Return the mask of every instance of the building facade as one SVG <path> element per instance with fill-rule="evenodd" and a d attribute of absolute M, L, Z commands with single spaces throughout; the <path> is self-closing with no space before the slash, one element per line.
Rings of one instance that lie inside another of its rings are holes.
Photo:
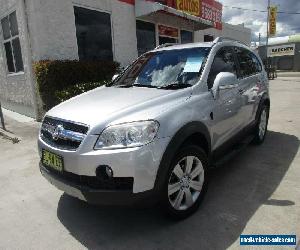
<path fill-rule="evenodd" d="M 0 0 L 0 99 L 3 106 L 8 109 L 33 117 L 38 118 L 38 109 L 41 103 L 37 91 L 34 74 L 32 70 L 32 63 L 41 60 L 113 60 L 119 62 L 122 66 L 126 66 L 141 54 L 163 43 L 181 43 L 210 41 L 219 36 L 224 36 L 250 43 L 251 31 L 241 25 L 234 26 L 222 23 L 222 5 L 212 0 L 165 0 L 161 1 L 141 0 L 19 0 Z"/>
<path fill-rule="evenodd" d="M 273 66 L 278 70 L 293 71 L 300 71 L 300 33 L 295 35 L 288 36 L 282 37 L 278 37 L 269 39 L 269 44 L 267 50 L 265 45 L 258 48 L 258 52 L 263 60 L 266 61 L 268 55 L 269 63 Z"/>

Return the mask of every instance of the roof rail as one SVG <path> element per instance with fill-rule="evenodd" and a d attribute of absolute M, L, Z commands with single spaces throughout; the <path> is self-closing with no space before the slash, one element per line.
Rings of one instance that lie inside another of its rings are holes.
<path fill-rule="evenodd" d="M 218 37 L 212 42 L 216 44 L 217 43 L 227 41 L 237 42 L 242 44 L 248 46 L 247 44 L 236 39 L 235 39 L 228 37 Z"/>
<path fill-rule="evenodd" d="M 163 44 L 162 44 L 156 47 L 155 50 L 163 48 L 172 46 L 177 45 L 179 44 L 177 43 L 165 43 Z"/>

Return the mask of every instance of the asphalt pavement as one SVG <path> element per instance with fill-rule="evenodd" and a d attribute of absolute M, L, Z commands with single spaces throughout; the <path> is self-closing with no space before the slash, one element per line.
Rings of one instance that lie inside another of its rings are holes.
<path fill-rule="evenodd" d="M 240 249 L 239 240 L 240 234 L 296 234 L 300 239 L 300 164 L 299 149 L 300 127 L 300 78 L 296 77 L 291 78 L 285 77 L 270 81 L 271 99 L 271 110 L 268 135 L 264 144 L 260 146 L 249 146 L 232 160 L 222 167 L 213 171 L 207 195 L 201 207 L 197 213 L 184 221 L 176 222 L 167 219 L 159 212 L 159 208 L 135 209 L 118 207 L 114 208 L 92 206 L 64 194 L 48 183 L 39 173 L 38 164 L 39 160 L 36 142 L 40 124 L 30 119 L 23 118 L 10 112 L 4 112 L 8 130 L 15 136 L 21 141 L 16 144 L 0 135 L 0 249 L 150 249 Z M 262 249 L 262 247 L 254 247 L 251 249 Z M 284 249 L 284 247 L 267 249 Z"/>

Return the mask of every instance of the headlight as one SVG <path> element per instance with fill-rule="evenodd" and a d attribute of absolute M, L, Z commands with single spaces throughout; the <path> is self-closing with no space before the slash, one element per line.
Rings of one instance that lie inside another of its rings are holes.
<path fill-rule="evenodd" d="M 160 124 L 156 121 L 142 121 L 140 122 L 125 123 L 123 124 L 110 126 L 105 129 L 104 130 L 99 137 L 95 145 L 94 149 L 116 149 L 132 147 L 137 147 L 142 146 L 151 142 L 152 142 L 156 135 Z"/>

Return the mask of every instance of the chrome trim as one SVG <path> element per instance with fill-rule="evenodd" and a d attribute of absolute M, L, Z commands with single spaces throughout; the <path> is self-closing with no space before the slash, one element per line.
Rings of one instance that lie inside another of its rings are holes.
<path fill-rule="evenodd" d="M 44 130 L 52 135 L 53 140 L 56 141 L 59 139 L 65 140 L 69 140 L 77 142 L 82 142 L 86 135 L 81 133 L 72 131 L 70 130 L 64 129 L 63 125 L 60 125 L 54 126 L 43 122 L 41 130 Z"/>
<path fill-rule="evenodd" d="M 219 86 L 220 91 L 221 90 L 232 89 L 238 87 L 238 84 L 231 84 L 227 85 L 223 85 Z"/>
<path fill-rule="evenodd" d="M 53 116 L 48 116 L 48 115 L 44 117 L 42 123 L 44 122 L 45 118 L 49 118 L 55 120 L 63 122 L 71 123 L 77 125 L 83 126 L 87 128 L 89 131 L 90 127 L 90 126 L 84 123 L 77 122 L 71 121 L 73 120 L 64 119 Z"/>

